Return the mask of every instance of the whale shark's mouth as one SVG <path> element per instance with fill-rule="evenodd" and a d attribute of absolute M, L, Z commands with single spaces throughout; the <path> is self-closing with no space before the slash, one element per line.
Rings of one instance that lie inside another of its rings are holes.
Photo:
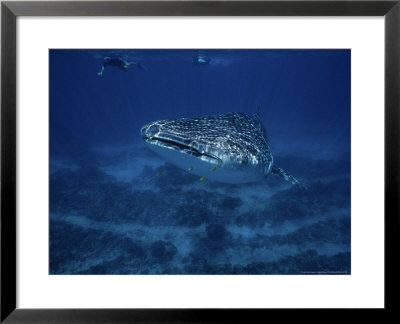
<path fill-rule="evenodd" d="M 195 148 L 191 146 L 181 142 L 176 141 L 171 139 L 154 136 L 148 137 L 143 137 L 149 144 L 156 145 L 168 149 L 173 149 L 185 154 L 189 154 L 195 157 L 197 157 L 210 162 L 219 164 L 223 162 L 221 159 L 208 152 L 201 152 Z"/>

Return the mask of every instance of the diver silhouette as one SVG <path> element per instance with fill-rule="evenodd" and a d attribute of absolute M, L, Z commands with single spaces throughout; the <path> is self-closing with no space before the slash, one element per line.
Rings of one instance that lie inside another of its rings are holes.
<path fill-rule="evenodd" d="M 127 72 L 129 67 L 132 65 L 136 65 L 137 66 L 141 69 L 143 70 L 147 70 L 141 63 L 130 61 L 118 56 L 106 56 L 108 57 L 104 57 L 103 64 L 101 69 L 98 73 L 99 76 L 103 75 L 105 68 L 109 66 L 117 67 L 118 68 L 125 72 Z"/>

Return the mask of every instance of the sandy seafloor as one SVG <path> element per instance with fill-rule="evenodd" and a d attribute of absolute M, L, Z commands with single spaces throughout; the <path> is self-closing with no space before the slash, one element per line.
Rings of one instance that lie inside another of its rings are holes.
<path fill-rule="evenodd" d="M 76 164 L 66 160 L 53 160 L 50 178 L 51 191 L 50 202 L 50 274 L 298 274 L 311 273 L 350 274 L 350 165 L 348 160 L 314 160 L 293 156 L 276 156 L 275 160 L 300 179 L 307 178 L 307 189 L 298 188 L 273 175 L 258 183 L 233 185 L 199 180 L 198 176 L 192 175 L 165 162 L 141 143 L 130 146 L 94 148 Z"/>

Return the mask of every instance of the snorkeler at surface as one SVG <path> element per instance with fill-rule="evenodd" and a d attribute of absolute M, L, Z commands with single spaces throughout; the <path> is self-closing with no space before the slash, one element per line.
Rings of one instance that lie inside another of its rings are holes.
<path fill-rule="evenodd" d="M 193 64 L 196 65 L 207 65 L 211 63 L 211 58 L 202 55 L 198 55 L 194 57 L 193 58 Z"/>
<path fill-rule="evenodd" d="M 99 76 L 103 75 L 104 69 L 108 66 L 112 66 L 117 67 L 126 72 L 128 71 L 128 69 L 131 65 L 135 65 L 142 69 L 143 70 L 147 70 L 141 63 L 135 62 L 131 62 L 121 57 L 117 56 L 112 57 L 106 56 L 108 57 L 104 57 L 104 59 L 103 64 L 101 69 L 98 73 Z"/>

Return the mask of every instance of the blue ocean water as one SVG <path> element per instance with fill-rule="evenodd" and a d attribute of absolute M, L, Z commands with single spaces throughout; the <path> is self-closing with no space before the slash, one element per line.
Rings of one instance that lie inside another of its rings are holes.
<path fill-rule="evenodd" d="M 50 274 L 350 274 L 350 101 L 350 70 L 351 50 L 50 50 L 50 261 Z M 140 135 L 140 127 L 154 120 L 204 116 L 234 112 L 255 113 L 261 106 L 261 119 L 266 129 L 274 162 L 301 181 L 307 188 L 300 188 L 274 175 L 267 175 L 263 181 L 247 184 L 225 184 L 199 178 L 174 166 L 147 148 Z M 122 62 L 136 62 L 126 68 Z M 114 63 L 104 64 L 111 57 Z"/>

